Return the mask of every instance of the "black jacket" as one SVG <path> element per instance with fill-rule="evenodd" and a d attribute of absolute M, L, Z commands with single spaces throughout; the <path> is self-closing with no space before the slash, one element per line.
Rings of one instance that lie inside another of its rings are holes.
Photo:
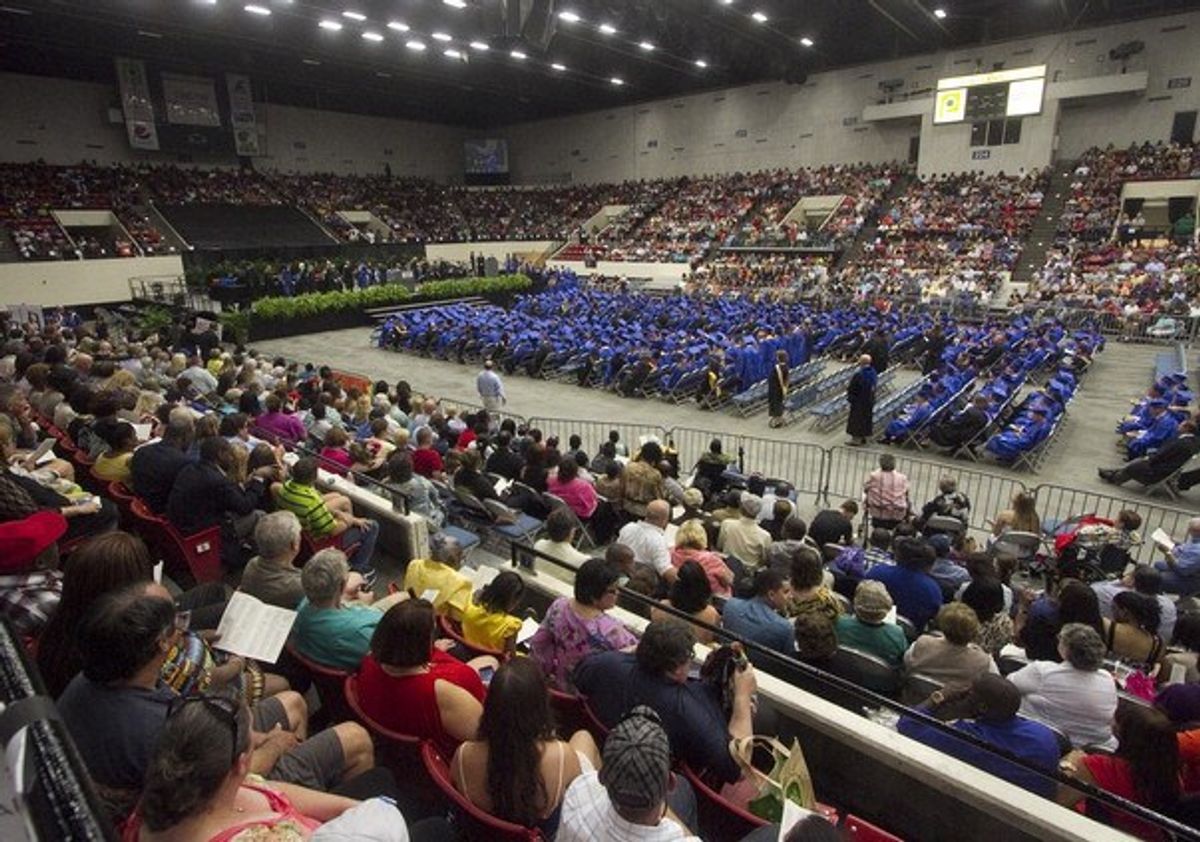
<path fill-rule="evenodd" d="M 168 500 L 167 517 L 184 535 L 190 535 L 206 528 L 224 523 L 226 513 L 235 516 L 246 516 L 262 505 L 267 488 L 261 479 L 253 478 L 243 488 L 229 478 L 213 465 L 197 462 L 184 467 L 178 474 Z"/>
<path fill-rule="evenodd" d="M 194 459 L 174 445 L 162 441 L 137 448 L 134 452 L 130 463 L 132 489 L 137 496 L 144 500 L 152 511 L 161 514 L 166 510 L 169 496 L 176 479 L 182 469 L 187 465 L 193 463 Z"/>

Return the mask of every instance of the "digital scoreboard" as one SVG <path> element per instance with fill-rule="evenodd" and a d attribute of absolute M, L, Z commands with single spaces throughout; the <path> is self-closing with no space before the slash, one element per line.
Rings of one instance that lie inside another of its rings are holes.
<path fill-rule="evenodd" d="M 1045 86 L 1046 65 L 1007 70 L 1001 70 L 988 73 L 945 78 L 938 81 L 935 101 L 934 124 L 950 124 L 1035 115 L 1041 113 Z"/>

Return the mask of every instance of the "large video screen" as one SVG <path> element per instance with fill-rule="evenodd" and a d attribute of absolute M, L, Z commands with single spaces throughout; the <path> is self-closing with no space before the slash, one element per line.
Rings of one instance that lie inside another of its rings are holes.
<path fill-rule="evenodd" d="M 953 77 L 939 80 L 935 100 L 934 124 L 949 124 L 967 121 L 974 122 L 986 120 L 1035 115 L 1041 112 L 1044 98 L 1046 66 L 1042 65 L 967 76 Z"/>
<path fill-rule="evenodd" d="M 470 175 L 494 175 L 507 174 L 509 170 L 508 153 L 506 139 L 476 139 L 466 140 L 464 144 L 465 158 L 465 172 Z"/>

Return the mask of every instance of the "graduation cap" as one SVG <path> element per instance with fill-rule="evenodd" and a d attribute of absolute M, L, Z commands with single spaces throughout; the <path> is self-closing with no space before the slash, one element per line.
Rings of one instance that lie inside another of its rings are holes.
<path fill-rule="evenodd" d="M 1160 398 L 1155 398 L 1148 401 L 1147 405 L 1151 408 L 1164 408 L 1168 407 L 1168 401 L 1164 399 Z"/>

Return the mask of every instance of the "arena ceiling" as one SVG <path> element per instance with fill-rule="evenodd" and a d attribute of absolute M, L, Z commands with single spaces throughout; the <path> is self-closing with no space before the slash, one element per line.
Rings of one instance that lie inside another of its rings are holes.
<path fill-rule="evenodd" d="M 802 81 L 808 72 L 983 42 L 1199 8 L 1200 0 L 249 0 L 0 0 L 0 68 L 11 71 L 112 82 L 114 55 L 144 58 L 181 72 L 239 71 L 250 74 L 263 101 L 481 127 L 567 114 L 763 80 Z"/>

